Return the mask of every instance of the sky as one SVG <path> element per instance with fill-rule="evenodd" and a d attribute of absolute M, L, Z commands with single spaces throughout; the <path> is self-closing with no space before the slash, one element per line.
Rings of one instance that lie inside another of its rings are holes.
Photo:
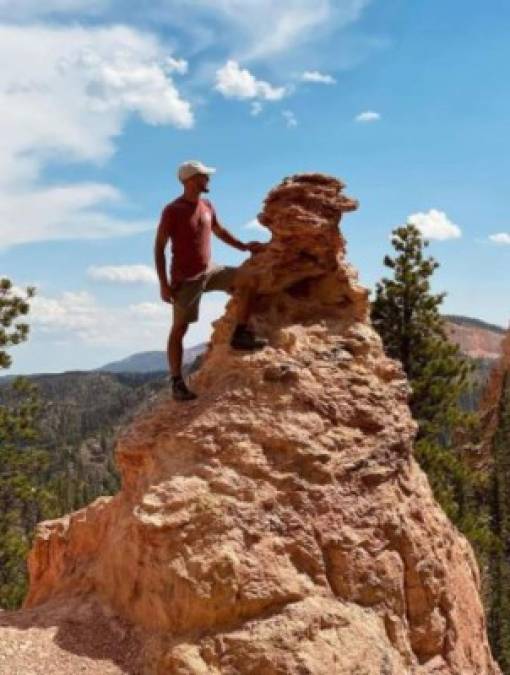
<path fill-rule="evenodd" d="M 360 201 L 359 210 L 341 220 L 350 262 L 359 270 L 360 281 L 370 289 L 387 272 L 381 261 L 391 250 L 391 229 L 413 221 L 430 241 L 429 252 L 441 263 L 433 278 L 433 291 L 447 291 L 443 312 L 466 315 L 506 326 L 510 317 L 510 86 L 508 78 L 510 5 L 500 0 L 488 6 L 472 0 L 414 2 L 407 0 L 162 0 L 145 3 L 129 0 L 0 0 L 0 171 L 0 277 L 9 277 L 21 294 L 29 284 L 38 289 L 29 314 L 30 340 L 11 349 L 13 374 L 91 369 L 137 352 L 165 349 L 172 308 L 161 301 L 153 261 L 154 236 L 162 208 L 183 191 L 175 175 L 179 163 L 194 158 L 217 168 L 208 193 L 221 223 L 242 241 L 268 241 L 268 233 L 255 221 L 266 193 L 286 175 L 315 170 L 340 177 L 347 185 L 346 193 Z M 200 322 L 189 327 L 185 347 L 208 339 L 212 321 L 221 315 L 227 295 L 211 292 L 202 299 Z M 215 239 L 212 256 L 217 263 L 239 265 L 247 256 Z"/>

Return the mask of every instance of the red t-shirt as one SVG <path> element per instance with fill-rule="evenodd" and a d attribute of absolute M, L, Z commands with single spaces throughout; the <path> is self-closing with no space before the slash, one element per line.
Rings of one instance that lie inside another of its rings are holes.
<path fill-rule="evenodd" d="M 211 235 L 213 223 L 216 219 L 215 210 L 209 200 L 200 199 L 195 203 L 189 201 L 182 196 L 165 206 L 162 212 L 158 229 L 163 230 L 163 235 L 172 242 L 172 259 L 170 271 L 172 284 L 177 284 L 184 280 L 197 276 L 207 268 L 211 258 Z"/>

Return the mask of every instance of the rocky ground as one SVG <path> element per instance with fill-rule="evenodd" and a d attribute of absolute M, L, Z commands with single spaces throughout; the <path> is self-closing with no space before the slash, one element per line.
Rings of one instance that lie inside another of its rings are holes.
<path fill-rule="evenodd" d="M 140 640 L 128 623 L 109 613 L 97 603 L 84 601 L 66 600 L 46 604 L 42 609 L 27 609 L 17 612 L 0 612 L 0 675 L 116 675 L 120 674 L 141 675 L 142 671 L 141 656 L 142 652 Z"/>

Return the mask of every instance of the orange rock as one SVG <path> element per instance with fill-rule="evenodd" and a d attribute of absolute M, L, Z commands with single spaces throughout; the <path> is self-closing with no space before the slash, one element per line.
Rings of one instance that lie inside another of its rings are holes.
<path fill-rule="evenodd" d="M 506 333 L 501 343 L 499 357 L 492 367 L 480 401 L 480 407 L 481 427 L 483 431 L 482 442 L 471 459 L 472 464 L 477 470 L 489 471 L 492 464 L 492 442 L 500 421 L 500 403 L 503 392 L 504 379 L 510 368 L 510 327 Z"/>
<path fill-rule="evenodd" d="M 458 345 L 463 353 L 473 358 L 498 359 L 501 353 L 503 335 L 498 331 L 474 325 L 461 325 L 452 321 L 446 320 L 446 331 L 451 340 Z"/>
<path fill-rule="evenodd" d="M 242 269 L 252 273 L 258 296 L 254 327 L 270 340 L 267 349 L 254 353 L 233 352 L 228 345 L 237 303 L 235 294 L 215 327 L 208 353 L 192 384 L 200 398 L 180 404 L 164 396 L 125 431 L 118 441 L 117 460 L 123 478 L 121 493 L 57 521 L 42 524 L 29 558 L 31 582 L 26 605 L 44 611 L 45 604 L 57 597 L 98 601 L 145 632 L 146 672 L 158 674 L 275 674 L 497 675 L 501 672 L 489 651 L 477 564 L 471 547 L 435 502 L 427 478 L 412 456 L 412 444 L 416 429 L 407 404 L 409 388 L 400 364 L 387 358 L 368 318 L 368 294 L 345 259 L 345 243 L 337 225 L 342 213 L 358 205 L 343 195 L 341 183 L 332 177 L 313 174 L 289 177 L 270 192 L 259 220 L 273 233 L 269 247 L 246 262 Z"/>

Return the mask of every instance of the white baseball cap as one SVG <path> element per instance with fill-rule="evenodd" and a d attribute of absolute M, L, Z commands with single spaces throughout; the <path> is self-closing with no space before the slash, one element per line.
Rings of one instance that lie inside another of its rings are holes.
<path fill-rule="evenodd" d="M 190 160 L 184 162 L 179 166 L 178 173 L 178 177 L 181 182 L 183 182 L 192 176 L 198 173 L 199 174 L 210 175 L 215 173 L 216 169 L 212 167 L 208 167 L 204 165 L 204 164 L 197 160 Z"/>

